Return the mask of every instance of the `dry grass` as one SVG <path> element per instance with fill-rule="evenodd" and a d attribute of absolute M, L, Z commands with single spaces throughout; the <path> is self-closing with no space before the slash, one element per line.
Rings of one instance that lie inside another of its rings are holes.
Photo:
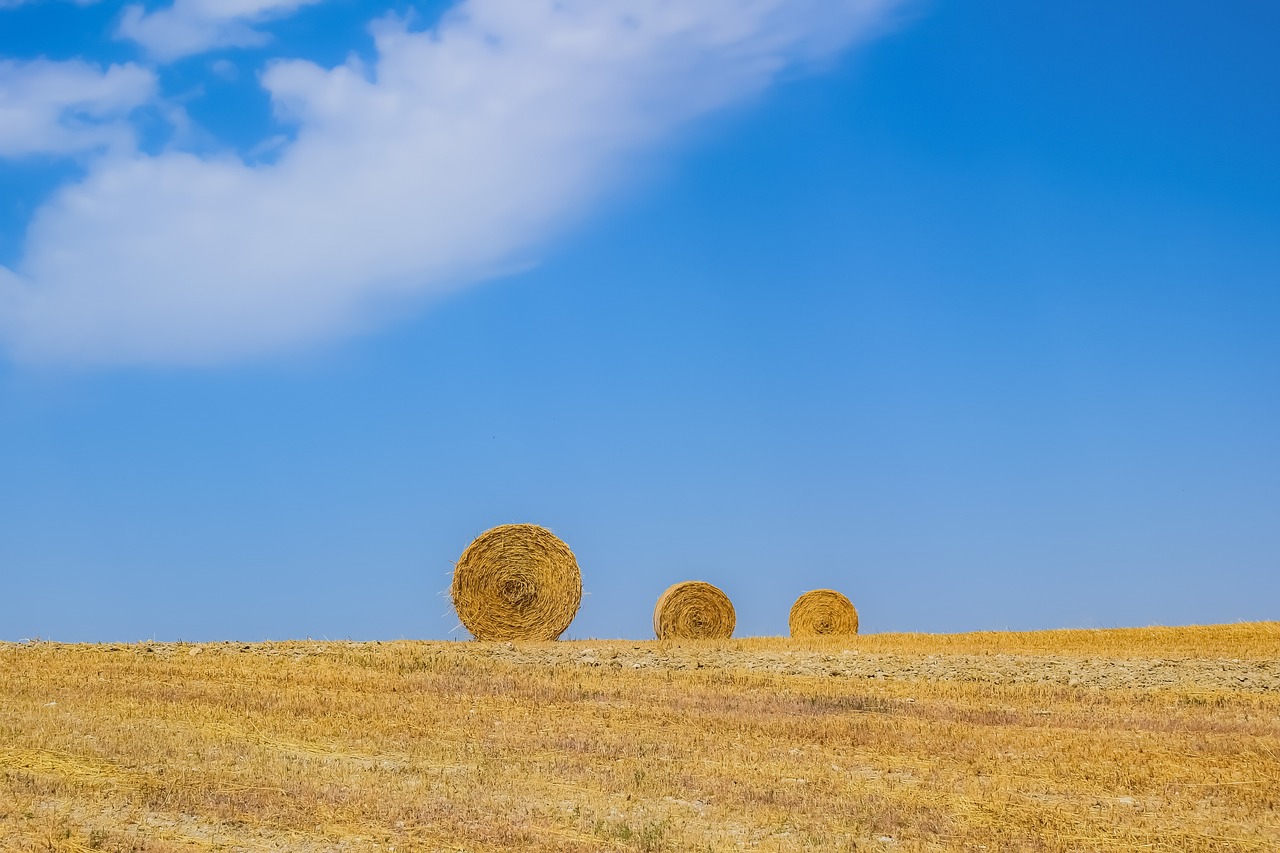
<path fill-rule="evenodd" d="M 806 641 L 496 643 L 316 643 L 100 646 L 0 645 L 0 851 L 295 851 L 900 850 L 1189 851 L 1280 850 L 1280 622 L 1180 629 L 947 636 L 885 635 Z"/>

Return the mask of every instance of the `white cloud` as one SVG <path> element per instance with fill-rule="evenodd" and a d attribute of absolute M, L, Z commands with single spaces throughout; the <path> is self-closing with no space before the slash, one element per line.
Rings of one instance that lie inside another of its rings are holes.
<path fill-rule="evenodd" d="M 117 36 L 138 42 L 155 59 L 165 62 L 215 49 L 235 47 L 255 47 L 268 43 L 271 37 L 254 26 L 286 16 L 302 7 L 322 0 L 175 0 L 172 6 L 149 13 L 140 5 L 132 5 L 126 8 L 117 31 Z"/>
<path fill-rule="evenodd" d="M 0 60 L 0 156 L 11 157 L 33 154 L 69 154 L 107 146 L 133 146 L 134 134 L 126 119 L 132 110 L 154 99 L 157 88 L 156 76 L 149 70 L 131 64 L 111 66 L 105 69 L 80 61 L 57 62 L 42 60 L 23 62 Z"/>
<path fill-rule="evenodd" d="M 302 60 L 274 63 L 262 77 L 279 114 L 298 125 L 297 136 L 271 165 L 251 165 L 230 156 L 203 158 L 185 153 L 104 156 L 82 182 L 64 188 L 37 213 L 29 228 L 23 258 L 6 281 L 0 267 L 0 335 L 21 358 L 88 362 L 215 363 L 301 345 L 358 329 L 387 306 L 432 296 L 510 268 L 625 177 L 635 155 L 688 121 L 761 91 L 786 67 L 826 57 L 881 24 L 891 0 L 615 0 L 469 0 L 431 32 L 414 33 L 392 18 L 374 25 L 378 59 L 369 70 L 352 64 L 327 70 Z"/>
<path fill-rule="evenodd" d="M 215 61 L 210 65 L 210 71 L 216 76 L 225 80 L 235 80 L 239 75 L 239 70 L 236 64 L 227 59 L 223 58 Z"/>

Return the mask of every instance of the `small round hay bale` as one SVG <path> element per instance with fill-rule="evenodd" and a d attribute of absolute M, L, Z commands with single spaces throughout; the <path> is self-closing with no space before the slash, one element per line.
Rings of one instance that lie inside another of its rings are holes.
<path fill-rule="evenodd" d="M 655 607 L 653 620 L 655 634 L 660 639 L 727 639 L 731 637 L 736 623 L 736 615 L 731 601 L 723 591 L 708 583 L 697 581 L 687 581 L 670 586 L 660 597 Z"/>
<path fill-rule="evenodd" d="M 845 595 L 831 589 L 820 589 L 804 593 L 796 601 L 790 611 L 789 620 L 790 633 L 792 637 L 833 636 L 844 636 L 855 635 L 858 630 L 858 615 L 855 607 Z"/>
<path fill-rule="evenodd" d="M 529 524 L 511 524 L 495 527 L 483 533 L 468 546 L 456 564 L 451 587 L 452 602 L 462 623 L 475 638 L 482 640 L 555 640 L 568 628 L 580 606 L 582 594 L 581 573 L 573 553 L 565 543 L 545 528 Z"/>

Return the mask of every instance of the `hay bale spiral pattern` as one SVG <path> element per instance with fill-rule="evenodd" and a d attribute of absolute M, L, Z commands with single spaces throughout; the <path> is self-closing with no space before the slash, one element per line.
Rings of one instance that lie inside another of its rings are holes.
<path fill-rule="evenodd" d="M 791 609 L 789 617 L 790 633 L 792 637 L 831 636 L 842 636 L 855 635 L 858 630 L 858 614 L 852 602 L 840 592 L 828 589 L 809 591 L 800 596 Z"/>
<path fill-rule="evenodd" d="M 453 574 L 451 595 L 454 607 L 462 623 L 475 638 L 482 640 L 555 640 L 568 628 L 580 606 L 582 594 L 581 573 L 573 553 L 565 543 L 545 528 L 529 524 L 510 524 L 495 527 L 483 533 L 470 544 L 458 560 Z"/>
<path fill-rule="evenodd" d="M 709 583 L 697 581 L 687 581 L 670 586 L 660 597 L 655 607 L 653 622 L 656 636 L 660 639 L 727 639 L 731 637 L 736 623 L 736 616 L 732 603 L 724 592 Z"/>

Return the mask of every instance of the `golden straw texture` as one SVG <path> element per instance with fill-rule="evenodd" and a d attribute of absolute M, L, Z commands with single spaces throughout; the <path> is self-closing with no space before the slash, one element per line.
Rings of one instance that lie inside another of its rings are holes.
<path fill-rule="evenodd" d="M 653 622 L 656 636 L 660 639 L 727 639 L 731 637 L 736 623 L 736 615 L 732 604 L 724 592 L 709 583 L 697 581 L 687 581 L 670 586 L 660 597 L 655 607 Z"/>
<path fill-rule="evenodd" d="M 555 640 L 568 628 L 580 606 L 582 594 L 581 574 L 573 553 L 565 543 L 545 528 L 529 524 L 512 524 L 495 527 L 478 536 L 464 551 L 456 565 L 451 588 L 453 604 L 462 623 L 475 638 L 482 640 Z"/>
<path fill-rule="evenodd" d="M 789 619 L 790 635 L 794 637 L 854 635 L 858 630 L 858 615 L 854 606 L 848 598 L 836 590 L 820 589 L 801 594 L 791 609 Z"/>

